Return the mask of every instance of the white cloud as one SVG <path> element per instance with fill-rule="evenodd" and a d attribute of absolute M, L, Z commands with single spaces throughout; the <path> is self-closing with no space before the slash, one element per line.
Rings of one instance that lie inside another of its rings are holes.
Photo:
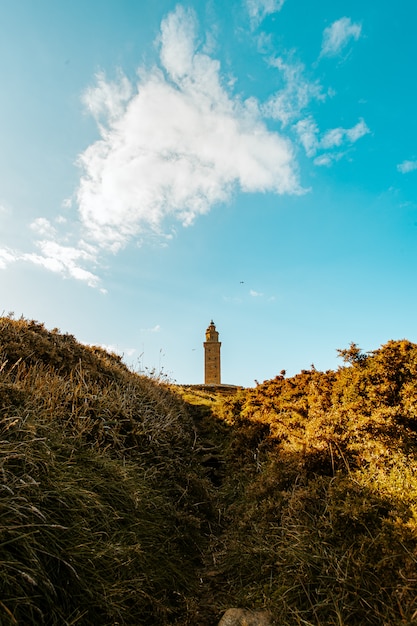
<path fill-rule="evenodd" d="M 311 80 L 308 76 L 304 65 L 300 62 L 292 60 L 295 53 L 291 53 L 286 60 L 281 56 L 269 60 L 269 64 L 279 71 L 283 86 L 267 100 L 265 104 L 261 106 L 261 111 L 264 116 L 279 121 L 283 127 L 291 124 L 299 142 L 304 149 L 308 157 L 315 158 L 314 162 L 318 165 L 329 165 L 343 156 L 346 152 L 334 152 L 330 155 L 323 155 L 317 156 L 318 151 L 333 150 L 355 142 L 370 131 L 364 120 L 360 119 L 357 124 L 350 128 L 337 127 L 321 133 L 317 123 L 313 116 L 307 112 L 313 101 L 324 102 L 326 98 L 335 96 L 334 90 L 330 88 L 325 90 L 318 80 Z M 360 35 L 361 28 L 360 24 L 353 24 L 349 18 L 342 18 L 326 29 L 324 37 L 324 55 L 341 50 L 351 38 L 357 39 Z"/>
<path fill-rule="evenodd" d="M 353 143 L 367 134 L 371 132 L 369 128 L 366 124 L 362 117 L 355 126 L 351 128 L 346 130 L 346 135 L 349 141 Z"/>
<path fill-rule="evenodd" d="M 14 252 L 13 251 L 6 248 L 0 248 L 0 269 L 5 269 L 5 268 L 16 260 L 16 256 Z"/>
<path fill-rule="evenodd" d="M 35 242 L 40 251 L 39 253 L 24 253 L 17 250 L 5 249 L 7 248 L 0 249 L 0 269 L 4 269 L 13 262 L 28 262 L 42 267 L 48 270 L 58 274 L 65 278 L 72 278 L 86 282 L 89 287 L 99 287 L 100 280 L 98 276 L 83 267 L 82 264 L 86 264 L 90 266 L 96 264 L 96 250 L 91 246 L 85 244 L 81 241 L 78 247 L 65 246 L 51 240 L 42 240 Z M 100 289 L 102 293 L 106 293 L 105 289 Z"/>
<path fill-rule="evenodd" d="M 333 163 L 333 159 L 331 154 L 324 154 L 319 156 L 314 159 L 314 164 L 318 166 L 329 166 Z"/>
<path fill-rule="evenodd" d="M 19 256 L 16 260 L 26 260 L 67 278 L 69 277 L 86 282 L 89 287 L 97 287 L 100 281 L 98 276 L 87 270 L 82 267 L 81 263 L 95 264 L 96 260 L 91 247 L 85 249 L 68 246 L 64 246 L 54 241 L 48 240 L 43 240 L 36 243 L 42 253 L 26 253 Z"/>
<path fill-rule="evenodd" d="M 255 27 L 269 15 L 280 11 L 285 1 L 286 0 L 246 0 L 246 4 L 250 19 L 252 27 Z"/>
<path fill-rule="evenodd" d="M 362 118 L 353 127 L 349 128 L 338 127 L 328 130 L 320 136 L 319 128 L 312 117 L 308 116 L 295 124 L 294 129 L 298 136 L 300 142 L 304 148 L 308 157 L 315 157 L 318 151 L 323 150 L 331 150 L 354 143 L 371 131 Z M 344 154 L 344 152 L 325 153 L 313 159 L 316 165 L 329 165 L 333 162 L 339 160 Z"/>
<path fill-rule="evenodd" d="M 251 297 L 261 297 L 265 294 L 256 291 L 252 289 L 251 288 L 250 292 L 249 292 Z"/>
<path fill-rule="evenodd" d="M 35 219 L 30 225 L 31 229 L 41 236 L 53 237 L 56 235 L 56 231 L 54 227 L 53 227 L 48 219 L 41 217 Z"/>
<path fill-rule="evenodd" d="M 305 68 L 303 64 L 298 62 L 285 62 L 281 56 L 270 61 L 271 66 L 277 68 L 281 74 L 284 87 L 275 93 L 266 103 L 262 108 L 262 112 L 266 116 L 279 121 L 284 126 L 298 118 L 304 109 L 306 109 L 312 100 L 324 101 L 327 96 L 323 91 L 321 84 L 317 80 L 313 82 L 309 81 L 305 76 Z"/>
<path fill-rule="evenodd" d="M 72 198 L 67 198 L 62 201 L 62 208 L 67 209 L 67 210 L 72 208 L 73 203 Z"/>
<path fill-rule="evenodd" d="M 151 333 L 156 333 L 160 332 L 161 328 L 162 327 L 158 324 L 157 324 L 153 327 L 149 328 L 145 328 L 139 329 L 142 331 L 140 332 Z"/>
<path fill-rule="evenodd" d="M 298 135 L 300 141 L 306 152 L 307 156 L 311 157 L 316 154 L 319 143 L 318 134 L 319 136 L 319 129 L 315 121 L 312 116 L 308 116 L 308 117 L 298 121 L 294 126 L 295 130 Z"/>
<path fill-rule="evenodd" d="M 121 357 L 131 357 L 138 351 L 134 348 L 129 348 L 121 349 L 118 345 L 110 344 L 100 344 L 99 347 L 111 354 L 117 355 Z M 94 347 L 95 344 L 87 343 L 84 342 L 84 345 Z"/>
<path fill-rule="evenodd" d="M 319 166 L 325 166 L 329 167 L 335 162 L 341 159 L 346 154 L 343 152 L 329 152 L 316 157 L 313 161 L 314 165 Z"/>
<path fill-rule="evenodd" d="M 236 191 L 287 194 L 301 193 L 294 147 L 288 136 L 295 137 L 316 165 L 329 165 L 343 156 L 347 146 L 370 132 L 363 119 L 351 128 L 338 127 L 322 133 L 309 111 L 311 101 L 323 101 L 334 94 L 309 76 L 303 64 L 294 59 L 294 52 L 267 60 L 279 80 L 279 88 L 263 105 L 253 96 L 245 100 L 233 94 L 234 78 L 222 74 L 220 63 L 209 55 L 210 46 L 199 47 L 198 25 L 195 13 L 179 6 L 162 21 L 159 39 L 159 63 L 148 70 L 139 68 L 136 82 L 130 81 L 120 72 L 116 80 L 108 80 L 103 72 L 97 75 L 95 84 L 84 93 L 83 102 L 96 121 L 100 137 L 79 156 L 81 174 L 77 192 L 62 202 L 61 213 L 53 219 L 38 218 L 29 225 L 39 238 L 35 252 L 28 253 L 7 249 L 0 250 L 0 269 L 16 261 L 30 262 L 68 278 L 80 280 L 92 287 L 100 287 L 100 281 L 95 272 L 99 256 L 109 251 L 116 252 L 135 237 L 137 243 L 154 236 L 165 246 L 176 221 L 188 226 L 200 215 L 209 212 L 214 205 L 228 201 Z M 321 56 L 336 54 L 352 39 L 359 39 L 361 26 L 344 17 L 325 30 Z M 285 0 L 245 0 L 253 25 L 269 15 L 281 10 Z M 269 130 L 265 122 L 267 118 L 280 122 L 288 137 Z M 405 161 L 397 167 L 402 173 L 415 169 L 415 161 Z M 263 49 L 271 51 L 271 43 L 263 37 Z M 69 214 L 78 207 L 78 223 Z M 159 332 L 159 325 L 145 332 Z M 251 290 L 251 297 L 263 295 Z M 7 210 L 0 205 L 0 214 Z"/>
<path fill-rule="evenodd" d="M 351 128 L 347 129 L 340 127 L 329 130 L 323 136 L 320 142 L 320 147 L 324 149 L 329 149 L 340 146 L 346 141 L 353 143 L 370 132 L 370 131 L 363 119 L 361 119 L 356 125 Z"/>
<path fill-rule="evenodd" d="M 328 130 L 323 136 L 320 142 L 320 147 L 324 149 L 328 149 L 340 146 L 343 142 L 346 135 L 346 130 L 340 127 Z"/>
<path fill-rule="evenodd" d="M 408 173 L 417 169 L 417 160 L 404 160 L 403 162 L 397 165 L 397 168 L 399 172 L 404 173 L 402 174 Z"/>
<path fill-rule="evenodd" d="M 323 35 L 322 46 L 320 55 L 321 57 L 328 56 L 336 56 L 343 50 L 350 40 L 358 40 L 361 34 L 362 25 L 358 23 L 353 23 L 349 17 L 343 17 L 334 22 L 324 30 Z"/>
<path fill-rule="evenodd" d="M 86 90 L 82 99 L 86 107 L 93 116 L 98 120 L 102 118 L 112 120 L 116 120 L 123 114 L 126 104 L 132 96 L 132 86 L 126 77 L 120 72 L 118 82 L 111 82 L 107 81 L 103 72 L 99 72 L 96 77 L 96 85 Z M 71 198 L 63 202 L 71 202 Z"/>
<path fill-rule="evenodd" d="M 137 86 L 128 85 L 124 76 L 119 83 L 109 83 L 100 75 L 96 86 L 85 94 L 84 100 L 98 122 L 102 139 L 88 147 L 78 159 L 83 171 L 78 191 L 78 200 L 81 219 L 89 234 L 99 245 L 115 251 L 126 244 L 129 239 L 148 229 L 159 232 L 167 218 L 179 220 L 185 225 L 190 225 L 198 215 L 208 212 L 214 204 L 227 201 L 236 188 L 246 192 L 270 191 L 279 194 L 300 192 L 295 159 L 291 143 L 276 133 L 269 132 L 262 120 L 254 100 L 243 102 L 231 96 L 222 85 L 219 62 L 196 50 L 196 21 L 193 13 L 179 6 L 161 23 L 160 56 L 162 69 L 154 68 L 148 73 L 141 73 Z"/>
<path fill-rule="evenodd" d="M 192 9 L 185 9 L 181 6 L 177 6 L 176 10 L 168 15 L 161 23 L 161 41 L 160 60 L 162 65 L 172 80 L 179 86 L 182 81 L 192 79 L 198 64 L 198 57 L 196 58 L 196 49 L 197 23 L 196 17 Z M 205 65 L 210 74 L 214 73 L 214 83 L 218 92 L 219 86 L 217 84 L 218 62 L 213 62 L 205 55 L 198 55 Z M 203 69 L 202 65 L 198 69 Z"/>

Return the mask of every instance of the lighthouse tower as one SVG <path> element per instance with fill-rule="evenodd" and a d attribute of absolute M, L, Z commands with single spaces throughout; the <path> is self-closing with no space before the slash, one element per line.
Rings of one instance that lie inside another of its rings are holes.
<path fill-rule="evenodd" d="M 221 385 L 221 380 L 220 351 L 221 343 L 219 340 L 219 334 L 217 331 L 213 321 L 211 321 L 206 331 L 205 337 L 206 341 L 204 342 L 205 360 L 205 385 Z"/>

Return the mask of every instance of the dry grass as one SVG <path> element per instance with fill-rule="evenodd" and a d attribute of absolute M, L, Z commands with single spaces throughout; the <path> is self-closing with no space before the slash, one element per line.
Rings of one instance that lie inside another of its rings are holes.
<path fill-rule="evenodd" d="M 139 625 L 213 626 L 229 606 L 271 610 L 279 626 L 406 626 L 417 622 L 417 345 L 393 341 L 366 358 L 352 347 L 341 354 L 349 364 L 335 372 L 308 371 L 288 379 L 281 377 L 225 398 L 200 390 L 172 388 L 129 371 L 116 355 L 80 345 L 72 336 L 47 331 L 40 323 L 0 317 L 0 626 Z"/>
<path fill-rule="evenodd" d="M 1 479 L 0 520 L 0 624 L 171 624 L 177 616 L 186 613 L 198 589 L 197 568 L 204 548 L 207 519 L 210 515 L 208 481 L 197 470 L 194 429 L 183 403 L 164 386 L 129 372 L 116 357 L 99 350 L 82 347 L 71 338 L 47 332 L 42 325 L 3 318 L 0 323 L 0 471 Z"/>

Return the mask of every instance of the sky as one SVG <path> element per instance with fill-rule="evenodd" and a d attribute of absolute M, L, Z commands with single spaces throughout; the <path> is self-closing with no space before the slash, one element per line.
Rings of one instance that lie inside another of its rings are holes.
<path fill-rule="evenodd" d="M 354 342 L 368 352 L 395 338 L 417 342 L 417 119 L 416 58 L 417 3 L 364 0 L 194 0 L 185 3 L 166 0 L 0 0 L 0 314 L 35 320 L 75 336 L 79 341 L 116 351 L 133 370 L 162 376 L 182 385 L 204 382 L 204 333 L 213 318 L 222 343 L 222 382 L 250 387 L 285 370 L 289 376 L 312 366 L 323 371 L 341 366 L 337 351 Z"/>

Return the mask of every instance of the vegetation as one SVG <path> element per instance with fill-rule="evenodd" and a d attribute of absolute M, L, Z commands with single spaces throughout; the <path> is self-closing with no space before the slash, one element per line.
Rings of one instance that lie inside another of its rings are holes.
<path fill-rule="evenodd" d="M 2 317 L 0 329 L 0 625 L 143 625 L 213 626 L 229 606 L 269 609 L 279 625 L 409 625 L 417 622 L 417 346 L 407 341 L 391 341 L 374 352 L 364 355 L 355 344 L 339 352 L 343 361 L 338 371 L 318 372 L 314 367 L 291 378 L 279 377 L 226 397 L 191 388 L 178 388 L 129 371 L 118 356 L 97 348 L 82 346 L 70 335 L 47 331 L 41 323 Z"/>
<path fill-rule="evenodd" d="M 47 332 L 41 324 L 2 318 L 0 325 L 1 494 L 0 505 L 0 624 L 155 624 L 174 623 L 177 617 L 193 612 L 192 603 L 198 588 L 197 570 L 205 547 L 211 514 L 207 480 L 199 469 L 193 424 L 182 402 L 163 385 L 130 372 L 117 357 L 99 349 L 81 346 L 70 336 Z"/>
<path fill-rule="evenodd" d="M 231 429 L 229 456 L 230 471 L 224 485 L 226 531 L 212 548 L 229 591 L 238 605 L 264 605 L 272 609 L 278 624 L 387 625 L 417 623 L 417 345 L 404 341 L 391 341 L 375 352 L 365 356 L 354 344 L 339 353 L 347 365 L 334 372 L 320 373 L 313 368 L 287 380 L 281 376 L 245 391 L 223 403 L 220 414 Z"/>

